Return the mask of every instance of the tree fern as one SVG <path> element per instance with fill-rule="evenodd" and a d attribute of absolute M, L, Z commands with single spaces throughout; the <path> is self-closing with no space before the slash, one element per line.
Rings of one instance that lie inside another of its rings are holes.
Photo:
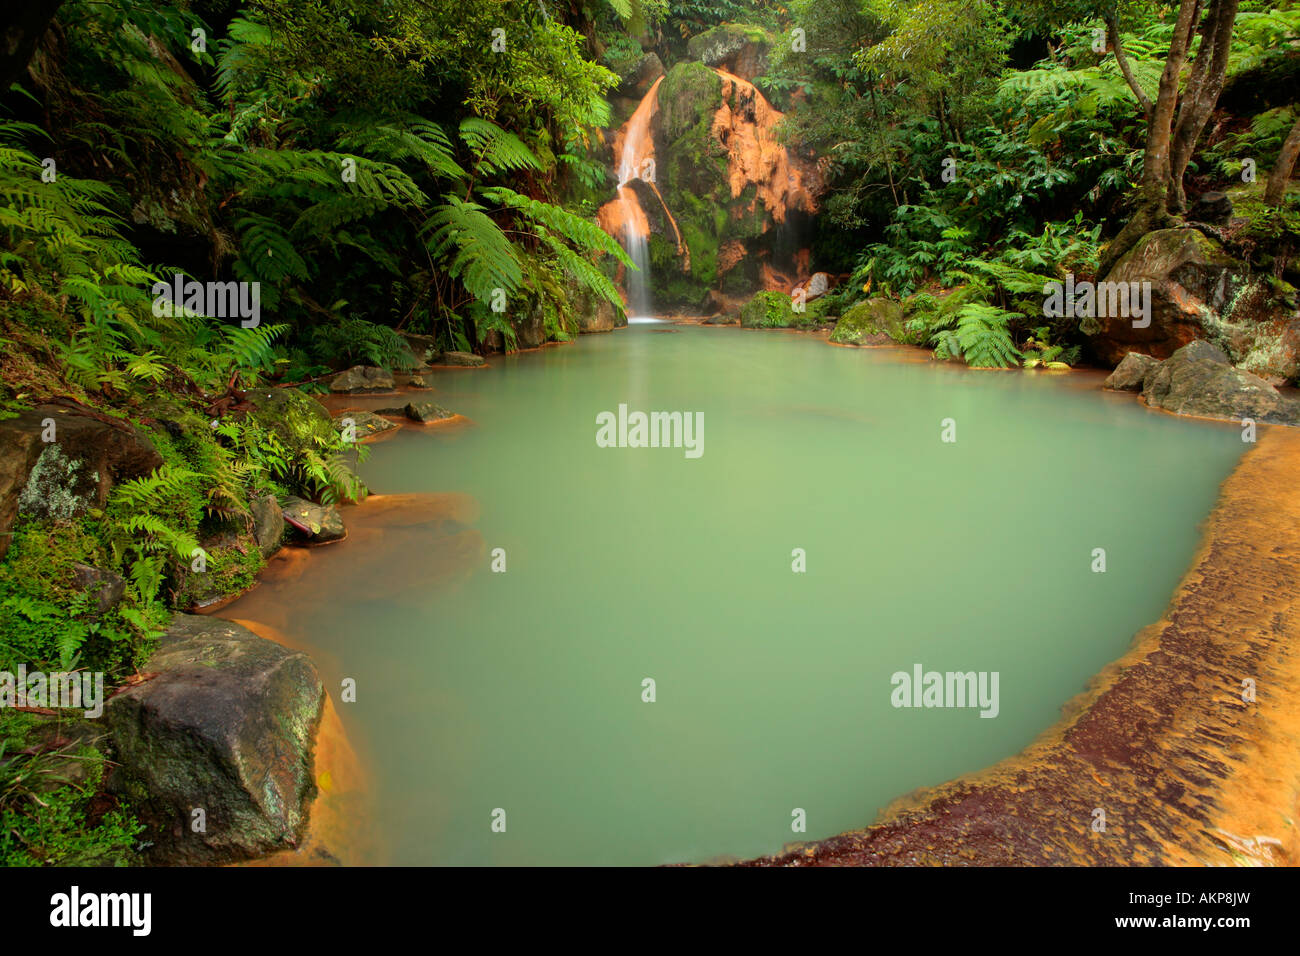
<path fill-rule="evenodd" d="M 455 278 L 460 279 L 470 293 L 482 301 L 490 301 L 496 289 L 502 289 L 507 296 L 517 290 L 522 279 L 522 272 L 517 255 L 509 239 L 487 214 L 484 207 L 474 202 L 465 202 L 454 196 L 448 196 L 446 202 L 435 209 L 426 226 L 429 232 L 427 243 L 430 254 L 439 259 L 449 257 L 448 272 Z"/>

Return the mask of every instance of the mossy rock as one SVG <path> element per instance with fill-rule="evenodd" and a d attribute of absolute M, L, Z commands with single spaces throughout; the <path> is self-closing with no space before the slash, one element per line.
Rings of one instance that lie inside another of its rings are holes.
<path fill-rule="evenodd" d="M 888 341 L 903 342 L 908 339 L 902 304 L 880 296 L 854 305 L 839 320 L 830 338 L 832 343 L 856 346 L 882 344 Z"/>
<path fill-rule="evenodd" d="M 806 303 L 802 310 L 797 309 L 792 297 L 776 291 L 766 290 L 756 293 L 740 310 L 740 325 L 747 328 L 786 328 L 805 329 L 818 327 L 829 321 L 832 303 L 821 299 Z"/>
<path fill-rule="evenodd" d="M 689 57 L 711 67 L 722 67 L 746 80 L 751 80 L 767 71 L 767 52 L 773 46 L 774 38 L 767 30 L 757 25 L 728 23 L 719 25 L 693 37 L 688 41 L 687 48 Z"/>
<path fill-rule="evenodd" d="M 202 541 L 202 562 L 196 567 L 197 558 L 177 569 L 174 583 L 175 607 L 187 609 L 205 608 L 233 598 L 251 589 L 257 582 L 257 576 L 265 564 L 262 550 L 253 534 L 228 532 Z"/>
<path fill-rule="evenodd" d="M 659 124 L 665 138 L 671 143 L 696 130 L 705 118 L 710 121 L 722 104 L 722 80 L 713 70 L 701 63 L 685 62 L 674 66 L 666 75 L 659 91 Z"/>

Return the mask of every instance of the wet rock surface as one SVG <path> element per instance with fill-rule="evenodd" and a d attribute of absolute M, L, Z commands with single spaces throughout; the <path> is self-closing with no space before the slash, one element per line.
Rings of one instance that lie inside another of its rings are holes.
<path fill-rule="evenodd" d="M 904 308 L 898 303 L 882 297 L 876 297 L 853 306 L 840 318 L 830 338 L 831 343 L 858 346 L 887 344 L 904 339 Z"/>
<path fill-rule="evenodd" d="M 1227 309 L 1240 283 L 1235 271 L 1238 265 L 1217 242 L 1193 228 L 1157 230 L 1144 236 L 1115 266 L 1105 278 L 1107 283 L 1150 284 L 1149 326 L 1137 327 L 1147 319 L 1130 313 L 1083 318 L 1080 324 L 1096 356 L 1114 366 L 1130 351 L 1139 351 L 1164 360 L 1180 347 L 1208 335 L 1207 323 Z"/>
<path fill-rule="evenodd" d="M 1160 361 L 1142 353 L 1130 352 L 1120 363 L 1103 384 L 1103 388 L 1109 390 L 1141 392 L 1145 375 L 1160 365 Z"/>
<path fill-rule="evenodd" d="M 1251 419 L 1257 422 L 1288 424 L 1300 423 L 1300 403 L 1280 392 L 1266 381 L 1248 372 L 1232 367 L 1222 350 L 1203 342 L 1196 342 L 1178 350 L 1173 356 L 1148 371 L 1144 377 L 1142 395 L 1149 405 L 1182 415 L 1233 420 Z"/>
<path fill-rule="evenodd" d="M 241 626 L 220 619 L 178 614 L 144 670 L 155 675 L 112 698 L 106 712 L 119 765 L 110 778 L 109 787 L 128 796 L 147 824 L 148 859 L 153 863 L 211 864 L 239 860 L 294 846 L 302 835 L 316 787 L 313 777 L 313 744 L 325 697 L 315 667 L 307 656 L 260 638 Z"/>
<path fill-rule="evenodd" d="M 355 366 L 334 377 L 330 383 L 330 391 L 335 393 L 352 394 L 371 392 L 389 391 L 395 388 L 395 383 L 391 374 L 382 368 L 363 366 Z"/>
<path fill-rule="evenodd" d="M 316 544 L 332 542 L 343 538 L 346 534 L 346 529 L 338 507 L 315 503 L 290 495 L 284 499 L 281 505 L 283 519 L 310 542 Z"/>

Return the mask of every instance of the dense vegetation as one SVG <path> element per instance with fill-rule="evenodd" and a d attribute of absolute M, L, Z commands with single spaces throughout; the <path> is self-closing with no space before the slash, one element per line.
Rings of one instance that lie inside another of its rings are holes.
<path fill-rule="evenodd" d="M 577 333 L 576 310 L 600 300 L 621 311 L 614 270 L 632 263 L 593 218 L 613 190 L 604 130 L 620 121 L 609 100 L 651 50 L 667 64 L 687 57 L 689 40 L 725 23 L 745 23 L 774 39 L 759 88 L 787 114 L 782 140 L 822 162 L 828 187 L 809 242 L 815 267 L 849 278 L 797 320 L 815 326 L 878 294 L 907 302 L 890 336 L 978 366 L 1075 364 L 1082 356 L 1077 319 L 1041 317 L 1042 285 L 1067 273 L 1095 279 L 1141 232 L 1176 220 L 1202 191 L 1231 186 L 1245 225 L 1233 251 L 1280 284 L 1293 273 L 1300 211 L 1285 189 L 1300 141 L 1300 6 L 1286 0 L 1196 3 L 958 0 L 578 0 L 557 4 L 527 0 L 275 0 L 171 2 L 68 0 L 5 14 L 11 42 L 0 63 L 0 195 L 0 420 L 52 400 L 145 428 L 165 463 L 151 474 L 117 485 L 105 507 L 17 523 L 0 569 L 0 668 L 101 669 L 117 684 L 141 667 L 171 611 L 199 597 L 188 567 L 199 544 L 226 536 L 208 571 L 232 594 L 252 582 L 263 560 L 247 543 L 252 500 L 268 494 L 332 502 L 366 494 L 352 469 L 363 450 L 293 403 L 259 415 L 246 393 L 260 383 L 318 391 L 323 376 L 355 364 L 414 369 L 425 357 L 412 341 L 459 352 L 513 347 L 522 316 L 561 342 Z M 0 863 L 126 860 L 135 830 L 125 810 L 94 799 L 103 763 L 62 725 L 48 735 L 26 715 L 0 711 Z M 183 306 L 159 308 L 153 285 L 176 277 L 259 283 L 262 321 L 252 326 Z M 126 579 L 124 599 L 101 615 L 77 582 L 76 565 L 107 569 Z M 762 292 L 740 311 L 743 325 L 762 328 L 788 322 L 782 294 Z M 89 770 L 49 797 L 50 758 L 77 750 Z M 1261 170 L 1254 185 L 1241 183 L 1246 158 Z"/>

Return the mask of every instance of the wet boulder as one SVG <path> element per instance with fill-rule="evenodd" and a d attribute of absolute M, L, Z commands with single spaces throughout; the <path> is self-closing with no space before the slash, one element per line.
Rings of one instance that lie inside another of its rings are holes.
<path fill-rule="evenodd" d="M 390 391 L 396 387 L 392 374 L 382 368 L 357 365 L 341 373 L 332 379 L 329 386 L 331 392 L 341 394 L 351 394 Z"/>
<path fill-rule="evenodd" d="M 348 411 L 340 414 L 335 423 L 342 429 L 347 429 L 350 423 L 356 441 L 363 443 L 380 434 L 400 427 L 382 416 L 386 414 L 402 414 L 404 409 L 393 410 L 385 409 L 377 413 L 366 411 Z"/>
<path fill-rule="evenodd" d="M 276 432 L 278 436 L 295 445 L 301 440 L 301 436 L 314 432 L 322 426 L 329 427 L 330 419 L 328 411 L 314 398 L 297 388 L 278 388 L 260 387 L 246 391 L 245 399 L 251 409 L 246 414 L 263 426 Z"/>
<path fill-rule="evenodd" d="M 257 583 L 257 575 L 265 564 L 256 536 L 247 532 L 227 531 L 207 536 L 200 541 L 201 555 L 194 555 L 189 563 L 180 565 L 174 573 L 173 588 L 175 606 L 190 609 L 210 608 L 223 604 L 252 589 Z"/>
<path fill-rule="evenodd" d="M 408 404 L 402 409 L 407 418 L 420 423 L 425 424 L 450 419 L 456 414 L 432 402 L 413 402 Z"/>
<path fill-rule="evenodd" d="M 346 528 L 338 508 L 332 505 L 324 505 L 308 501 L 295 496 L 288 496 L 281 504 L 282 515 L 286 523 L 292 527 L 314 544 L 322 544 L 340 540 L 346 536 Z"/>
<path fill-rule="evenodd" d="M 1141 392 L 1145 375 L 1160 365 L 1159 360 L 1141 353 L 1129 352 L 1102 385 L 1108 390 Z"/>
<path fill-rule="evenodd" d="M 728 23 L 714 27 L 690 38 L 687 47 L 689 57 L 711 67 L 719 67 L 745 80 L 751 81 L 767 72 L 767 54 L 773 44 L 773 36 L 761 27 L 754 25 Z"/>
<path fill-rule="evenodd" d="M 157 864 L 215 864 L 247 859 L 295 846 L 304 834 L 315 786 L 313 748 L 324 705 L 323 689 L 315 667 L 307 656 L 258 637 L 239 625 L 215 618 L 177 614 L 143 672 L 154 675 L 111 698 L 105 712 L 118 765 L 108 781 L 110 788 L 127 796 L 146 824 L 147 860 Z"/>
<path fill-rule="evenodd" d="M 906 335 L 903 306 L 894 301 L 880 296 L 855 305 L 846 311 L 839 320 L 830 338 L 831 343 L 856 346 L 887 344 L 893 341 L 905 341 Z"/>
<path fill-rule="evenodd" d="M 1143 396 L 1149 405 L 1182 415 L 1239 421 L 1248 418 L 1257 422 L 1288 424 L 1300 424 L 1300 401 L 1283 394 L 1266 381 L 1251 373 L 1234 367 L 1221 359 L 1222 351 L 1206 343 L 1194 343 L 1182 349 L 1147 373 L 1144 379 Z"/>
<path fill-rule="evenodd" d="M 485 365 L 484 359 L 480 356 L 471 353 L 456 351 L 448 351 L 440 354 L 431 364 L 458 367 L 480 367 Z M 539 340 L 536 344 L 542 344 Z"/>

